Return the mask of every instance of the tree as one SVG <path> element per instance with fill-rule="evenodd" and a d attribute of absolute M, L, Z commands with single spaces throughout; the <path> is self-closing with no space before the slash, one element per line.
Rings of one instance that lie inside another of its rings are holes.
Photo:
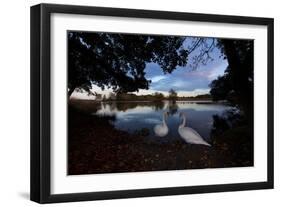
<path fill-rule="evenodd" d="M 231 92 L 231 81 L 229 75 L 229 69 L 227 69 L 224 75 L 219 77 L 211 82 L 209 86 L 210 86 L 211 89 L 210 92 L 211 95 L 213 100 L 215 101 L 222 100 L 230 100 L 229 97 L 231 96 L 229 96 Z"/>
<path fill-rule="evenodd" d="M 159 64 L 164 73 L 170 73 L 178 66 L 185 66 L 187 62 L 187 50 L 183 48 L 184 37 L 172 36 L 135 35 L 125 34 L 101 33 L 79 32 L 68 32 L 68 96 L 77 88 L 90 92 L 93 83 L 103 89 L 106 86 L 112 88 L 114 92 L 119 93 L 134 92 L 140 89 L 148 89 L 150 81 L 145 78 L 145 68 L 147 63 L 153 62 Z"/>
<path fill-rule="evenodd" d="M 219 77 L 210 84 L 211 90 L 210 92 L 215 100 L 227 100 L 234 104 L 238 105 L 244 112 L 249 119 L 253 118 L 253 88 L 253 69 L 254 65 L 253 58 L 253 47 L 254 45 L 252 40 L 237 40 L 221 39 L 218 43 L 221 49 L 228 61 L 228 67 L 223 76 Z"/>
<path fill-rule="evenodd" d="M 102 94 L 95 93 L 97 94 L 95 94 L 96 98 L 94 99 L 98 100 L 102 100 Z"/>
<path fill-rule="evenodd" d="M 235 40 L 223 39 L 218 42 L 218 46 L 221 48 L 222 52 L 228 60 L 228 67 L 223 76 L 219 77 L 210 84 L 211 90 L 210 92 L 214 100 L 227 100 L 234 105 L 239 108 L 244 115 L 244 117 L 249 125 L 253 125 L 253 115 L 254 87 L 253 73 L 254 61 L 253 55 L 254 47 L 254 42 L 251 40 Z"/>
<path fill-rule="evenodd" d="M 253 51 L 254 47 L 253 40 L 234 40 L 222 39 L 220 42 L 225 55 L 227 58 L 229 66 L 228 70 L 226 74 L 224 74 L 228 76 L 228 81 L 230 84 L 230 91 L 232 91 L 236 94 L 238 103 L 244 105 L 252 104 L 253 100 L 253 69 L 254 65 L 253 58 Z"/>
<path fill-rule="evenodd" d="M 163 100 L 164 99 L 164 95 L 162 93 L 156 92 L 153 94 L 155 100 L 159 101 L 157 100 Z"/>
<path fill-rule="evenodd" d="M 116 95 L 114 93 L 110 92 L 109 95 L 108 100 L 112 100 L 111 101 L 116 99 Z"/>
<path fill-rule="evenodd" d="M 201 64 L 205 64 L 213 59 L 211 53 L 215 47 L 221 49 L 221 54 L 223 58 L 227 59 L 228 63 L 228 67 L 224 75 L 219 77 L 210 84 L 211 90 L 210 92 L 214 100 L 227 100 L 235 105 L 240 107 L 250 119 L 253 113 L 253 74 L 254 60 L 253 56 L 254 52 L 254 44 L 253 40 L 224 39 L 206 38 L 192 38 L 193 40 L 188 47 L 188 55 L 190 55 L 193 51 L 197 50 L 196 54 L 191 58 L 191 62 L 194 70 Z"/>
<path fill-rule="evenodd" d="M 102 100 L 105 101 L 106 101 L 107 97 L 106 99 L 106 95 L 103 95 L 103 96 Z"/>
<path fill-rule="evenodd" d="M 172 100 L 176 100 L 177 98 L 177 93 L 174 89 L 170 89 L 169 92 L 169 99 Z"/>

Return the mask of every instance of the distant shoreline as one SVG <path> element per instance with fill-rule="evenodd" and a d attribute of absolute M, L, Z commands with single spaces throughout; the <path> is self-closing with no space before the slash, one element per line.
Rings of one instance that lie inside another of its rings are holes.
<path fill-rule="evenodd" d="M 200 103 L 229 103 L 225 100 L 219 101 L 214 101 L 210 99 L 199 99 L 181 100 L 171 100 L 167 99 L 159 100 L 102 100 L 84 99 L 72 98 L 68 100 L 70 101 L 68 102 L 77 101 L 86 101 L 98 103 L 111 103 L 116 102 L 120 103 L 124 102 L 128 103 L 129 102 L 136 103 L 140 102 L 145 103 L 152 102 L 150 103 L 165 102 L 170 102 L 174 101 L 179 103 L 182 102 Z"/>

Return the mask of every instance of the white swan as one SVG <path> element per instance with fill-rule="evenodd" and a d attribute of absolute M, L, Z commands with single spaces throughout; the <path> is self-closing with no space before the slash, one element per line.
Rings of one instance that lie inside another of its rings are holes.
<path fill-rule="evenodd" d="M 180 135 L 187 143 L 194 144 L 199 144 L 208 146 L 212 146 L 204 140 L 196 131 L 189 127 L 185 127 L 186 122 L 186 118 L 184 114 L 182 113 L 180 113 L 179 116 L 183 118 L 183 122 L 180 125 L 178 129 L 178 131 Z"/>
<path fill-rule="evenodd" d="M 164 112 L 163 115 L 163 119 L 162 124 L 158 124 L 154 126 L 154 132 L 156 136 L 163 137 L 167 135 L 169 130 L 166 124 L 166 119 L 168 115 L 168 112 Z"/>

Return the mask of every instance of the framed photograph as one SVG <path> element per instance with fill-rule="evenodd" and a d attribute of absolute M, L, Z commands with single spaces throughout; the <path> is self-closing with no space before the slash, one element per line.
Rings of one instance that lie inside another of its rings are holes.
<path fill-rule="evenodd" d="M 31 200 L 42 203 L 94 200 L 232 191 L 273 188 L 273 29 L 273 19 L 267 18 L 218 15 L 110 8 L 45 4 L 31 6 Z"/>

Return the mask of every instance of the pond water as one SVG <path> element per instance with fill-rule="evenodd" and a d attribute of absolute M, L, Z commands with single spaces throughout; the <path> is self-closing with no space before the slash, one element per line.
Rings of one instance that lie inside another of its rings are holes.
<path fill-rule="evenodd" d="M 213 115 L 222 115 L 224 111 L 230 109 L 231 107 L 221 103 L 205 102 L 200 102 L 180 101 L 174 102 L 165 101 L 161 102 L 102 102 L 96 105 L 96 110 L 92 111 L 92 114 L 103 116 L 112 116 L 115 118 L 111 121 L 116 129 L 124 130 L 130 133 L 145 132 L 148 139 L 159 140 L 163 142 L 170 141 L 177 139 L 181 139 L 178 133 L 178 128 L 182 121 L 179 116 L 179 112 L 183 112 L 187 118 L 186 126 L 190 127 L 197 131 L 206 141 L 209 141 L 211 130 L 213 126 Z M 170 113 L 166 120 L 169 131 L 167 135 L 163 137 L 156 136 L 153 129 L 155 125 L 162 123 L 163 115 L 166 111 Z"/>

